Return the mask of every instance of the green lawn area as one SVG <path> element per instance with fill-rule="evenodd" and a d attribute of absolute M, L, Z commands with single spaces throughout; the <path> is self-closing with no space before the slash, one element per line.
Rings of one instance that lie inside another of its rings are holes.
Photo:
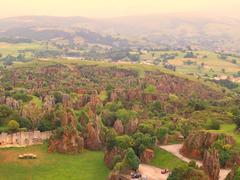
<path fill-rule="evenodd" d="M 43 180 L 64 180 L 68 179 L 75 180 L 106 180 L 109 172 L 104 164 L 103 157 L 103 152 L 98 152 L 86 151 L 80 154 L 76 155 L 70 155 L 54 153 L 48 153 L 46 145 L 38 145 L 25 148 L 16 148 L 0 149 L 0 179 L 9 180 Z M 22 160 L 18 159 L 18 155 L 23 153 L 33 153 L 37 155 L 39 159 L 31 160 Z"/>
<path fill-rule="evenodd" d="M 233 136 L 236 141 L 237 147 L 238 148 L 240 149 L 240 133 L 238 133 L 234 130 L 236 130 L 236 125 L 234 124 L 223 124 L 220 126 L 220 130 L 210 130 L 211 132 L 215 132 L 228 134 Z"/>
<path fill-rule="evenodd" d="M 166 151 L 159 148 L 155 148 L 155 156 L 151 163 L 150 164 L 157 167 L 170 169 L 171 170 L 177 167 L 180 167 L 185 165 L 188 164 L 178 158 L 172 154 Z"/>

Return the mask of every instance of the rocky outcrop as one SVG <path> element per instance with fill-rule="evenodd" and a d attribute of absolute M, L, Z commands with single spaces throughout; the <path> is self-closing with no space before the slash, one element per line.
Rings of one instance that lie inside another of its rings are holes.
<path fill-rule="evenodd" d="M 19 102 L 11 97 L 6 97 L 5 100 L 5 104 L 11 108 L 12 109 L 18 109 L 19 107 Z"/>
<path fill-rule="evenodd" d="M 119 134 L 120 135 L 124 133 L 124 128 L 121 120 L 116 120 L 113 127 L 114 127 L 114 128 L 118 135 Z"/>
<path fill-rule="evenodd" d="M 100 150 L 102 146 L 102 144 L 99 136 L 98 131 L 96 127 L 94 127 L 92 123 L 89 123 L 87 126 L 87 136 L 88 136 L 85 142 L 86 142 L 86 148 L 92 150 Z"/>
<path fill-rule="evenodd" d="M 46 96 L 45 95 L 44 100 L 43 108 L 45 112 L 50 112 L 54 110 L 55 106 L 55 100 L 53 96 Z"/>
<path fill-rule="evenodd" d="M 72 103 L 71 105 L 71 100 L 69 95 L 65 94 L 63 94 L 62 97 L 62 103 L 65 108 L 70 107 L 71 107 Z"/>
<path fill-rule="evenodd" d="M 205 172 L 209 175 L 210 179 L 211 180 L 218 180 L 219 178 L 220 166 L 219 159 L 219 155 L 217 150 L 215 149 L 211 149 L 213 150 L 207 151 L 204 152 L 203 163 L 203 168 Z"/>
<path fill-rule="evenodd" d="M 235 141 L 233 137 L 228 135 L 215 133 L 204 131 L 199 131 L 195 133 L 189 135 L 185 141 L 183 146 L 181 149 L 181 153 L 185 155 L 186 156 L 196 159 L 202 159 L 203 157 L 204 150 L 205 150 L 209 149 L 212 144 L 218 140 L 222 140 L 224 143 L 225 144 L 235 145 Z"/>
<path fill-rule="evenodd" d="M 114 165 L 114 158 L 117 156 L 121 156 L 119 157 L 123 158 L 123 152 L 119 149 L 116 147 L 114 147 L 114 148 L 110 150 L 106 150 L 104 154 L 104 162 L 106 166 L 110 169 L 112 169 Z"/>
<path fill-rule="evenodd" d="M 127 125 L 126 128 L 126 133 L 128 134 L 132 134 L 136 132 L 138 125 L 139 122 L 138 119 L 133 119 L 135 120 L 130 120 Z"/>
<path fill-rule="evenodd" d="M 142 154 L 140 158 L 141 162 L 145 163 L 149 163 L 154 157 L 154 151 L 151 149 L 146 149 Z"/>
<path fill-rule="evenodd" d="M 77 122 L 71 110 L 68 110 L 64 111 L 61 117 L 62 130 L 57 130 L 51 137 L 49 141 L 49 146 L 48 148 L 49 152 L 71 153 L 77 153 L 82 151 L 84 147 L 84 140 L 82 136 L 80 134 L 77 129 Z"/>

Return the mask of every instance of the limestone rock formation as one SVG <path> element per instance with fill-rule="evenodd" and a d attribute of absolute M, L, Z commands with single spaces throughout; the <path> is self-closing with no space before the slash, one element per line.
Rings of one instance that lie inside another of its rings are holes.
<path fill-rule="evenodd" d="M 91 150 L 100 150 L 102 146 L 98 131 L 97 127 L 94 127 L 92 123 L 89 123 L 87 126 L 87 134 L 88 136 L 85 142 L 86 142 L 86 147 Z"/>
<path fill-rule="evenodd" d="M 113 165 L 114 161 L 114 157 L 117 156 L 121 156 L 119 157 L 123 158 L 123 152 L 119 149 L 116 147 L 114 147 L 114 148 L 110 150 L 106 150 L 104 156 L 104 162 L 106 166 L 110 169 L 112 169 L 114 164 Z"/>
<path fill-rule="evenodd" d="M 63 106 L 66 108 L 69 107 L 71 107 L 71 100 L 69 95 L 65 94 L 63 94 L 62 99 Z"/>
<path fill-rule="evenodd" d="M 138 125 L 139 121 L 138 123 L 138 119 L 133 119 L 135 120 L 130 120 L 127 125 L 126 128 L 127 135 L 128 134 L 132 134 L 136 132 Z"/>
<path fill-rule="evenodd" d="M 145 163 L 149 163 L 154 157 L 154 151 L 151 149 L 146 149 L 142 154 L 140 158 L 141 162 Z"/>
<path fill-rule="evenodd" d="M 53 96 L 45 96 L 44 98 L 44 102 L 43 107 L 44 111 L 48 112 L 52 112 L 50 111 L 54 110 L 55 105 L 55 101 Z"/>
<path fill-rule="evenodd" d="M 204 131 L 199 131 L 195 133 L 189 135 L 185 141 L 183 146 L 181 150 L 182 153 L 187 156 L 193 158 L 198 159 L 202 159 L 204 151 L 205 150 L 209 148 L 213 143 L 220 139 L 223 140 L 224 144 L 228 144 L 233 145 L 235 144 L 235 141 L 233 137 L 228 135 L 215 133 Z"/>
<path fill-rule="evenodd" d="M 213 149 L 209 151 L 205 151 L 204 154 L 203 163 L 203 167 L 204 171 L 208 174 L 211 180 L 218 180 L 219 178 L 220 166 L 219 159 L 219 155 L 217 150 L 215 149 Z"/>
<path fill-rule="evenodd" d="M 123 134 L 124 132 L 124 128 L 121 120 L 116 120 L 113 127 L 114 127 L 115 131 L 119 134 Z"/>
<path fill-rule="evenodd" d="M 82 151 L 84 147 L 84 140 L 82 136 L 80 134 L 77 129 L 77 122 L 71 110 L 67 110 L 63 112 L 61 119 L 62 129 L 63 127 L 62 131 L 56 131 L 51 137 L 49 141 L 49 149 L 48 147 L 49 152 L 53 152 L 68 153 L 77 153 Z"/>
<path fill-rule="evenodd" d="M 5 102 L 5 104 L 11 108 L 12 109 L 18 109 L 19 107 L 19 102 L 11 97 L 6 97 Z"/>

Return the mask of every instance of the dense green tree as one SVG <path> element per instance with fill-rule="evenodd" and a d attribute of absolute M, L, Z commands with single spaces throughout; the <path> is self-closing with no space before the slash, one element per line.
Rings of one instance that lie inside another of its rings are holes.
<path fill-rule="evenodd" d="M 164 138 L 168 133 L 169 129 L 168 131 L 168 128 L 164 127 L 161 127 L 157 129 L 157 131 L 156 135 L 159 141 L 162 142 L 163 142 Z"/>
<path fill-rule="evenodd" d="M 153 148 L 155 144 L 156 140 L 156 138 L 155 137 L 150 135 L 151 134 L 144 134 L 140 132 L 138 132 L 133 135 L 134 143 L 134 150 L 139 157 L 142 154 L 146 148 Z"/>
<path fill-rule="evenodd" d="M 156 134 L 156 129 L 152 123 L 148 122 L 144 122 L 144 123 L 139 124 L 138 129 L 138 131 L 144 134 L 149 134 L 153 136 Z"/>
<path fill-rule="evenodd" d="M 130 136 L 126 135 L 121 135 L 123 136 L 118 136 L 114 139 L 116 139 L 117 146 L 124 150 L 125 149 L 126 149 L 133 146 L 134 145 L 134 141 Z"/>
<path fill-rule="evenodd" d="M 4 105 L 0 105 L 0 123 L 3 123 L 3 120 L 6 118 L 11 115 L 12 111 L 8 106 Z"/>
<path fill-rule="evenodd" d="M 156 92 L 156 87 L 153 85 L 148 85 L 144 90 L 145 93 L 149 93 L 152 94 Z"/>
<path fill-rule="evenodd" d="M 149 116 L 152 117 L 156 117 L 160 118 L 164 117 L 166 113 L 165 113 L 162 105 L 160 101 L 156 101 L 154 102 L 151 104 L 150 104 L 148 109 L 149 111 Z"/>
<path fill-rule="evenodd" d="M 13 120 L 10 120 L 7 125 L 9 131 L 13 132 L 17 132 L 18 131 L 20 126 L 17 121 Z"/>
<path fill-rule="evenodd" d="M 214 119 L 208 119 L 206 123 L 206 129 L 211 130 L 219 130 L 220 128 L 220 122 Z"/>
<path fill-rule="evenodd" d="M 139 167 L 140 161 L 138 157 L 135 153 L 133 149 L 132 148 L 128 148 L 124 161 L 129 167 L 129 168 L 133 170 L 137 170 Z"/>
<path fill-rule="evenodd" d="M 28 101 L 32 100 L 32 96 L 30 96 L 25 93 L 21 92 L 18 92 L 14 94 L 13 97 L 14 99 L 18 100 L 22 100 L 24 102 L 30 102 Z"/>
<path fill-rule="evenodd" d="M 194 97 L 192 98 L 191 98 L 189 102 L 189 106 L 191 107 L 196 111 L 200 111 L 206 109 L 207 105 L 206 101 L 204 101 L 200 99 Z"/>

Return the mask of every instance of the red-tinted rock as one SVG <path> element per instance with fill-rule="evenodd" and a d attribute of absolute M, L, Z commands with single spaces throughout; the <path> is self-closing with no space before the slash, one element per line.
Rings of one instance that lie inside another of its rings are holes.
<path fill-rule="evenodd" d="M 234 145 L 235 143 L 235 141 L 233 137 L 228 135 L 215 133 L 204 131 L 198 131 L 198 132 L 190 134 L 185 141 L 183 146 L 181 149 L 181 153 L 182 153 L 187 156 L 196 159 L 202 159 L 203 157 L 204 150 L 206 150 L 214 143 L 219 139 L 220 139 L 226 144 Z"/>
<path fill-rule="evenodd" d="M 62 132 L 56 131 L 51 137 L 49 141 L 49 146 L 48 148 L 49 152 L 71 153 L 77 153 L 82 151 L 84 147 L 84 140 L 80 133 L 78 132 L 77 127 L 77 122 L 71 110 L 65 110 L 62 115 L 61 118 L 61 122 L 63 130 Z"/>
<path fill-rule="evenodd" d="M 111 150 L 106 150 L 104 154 L 104 162 L 106 166 L 110 169 L 112 169 L 114 164 L 113 165 L 114 157 L 117 156 L 121 156 L 119 157 L 123 158 L 123 154 L 121 150 L 120 150 L 116 147 L 115 147 Z"/>
<path fill-rule="evenodd" d="M 126 128 L 127 135 L 128 134 L 132 134 L 136 132 L 138 125 L 139 121 L 138 123 L 138 119 L 133 119 L 135 120 L 130 120 L 127 125 Z"/>
<path fill-rule="evenodd" d="M 141 162 L 145 163 L 149 163 L 154 157 L 154 151 L 151 149 L 146 149 L 142 154 L 140 158 Z"/>
<path fill-rule="evenodd" d="M 85 142 L 86 142 L 86 147 L 91 150 L 100 150 L 102 146 L 100 138 L 98 133 L 97 128 L 94 127 L 93 124 L 89 123 L 87 126 L 87 134 L 88 136 Z"/>
<path fill-rule="evenodd" d="M 209 153 L 209 151 L 205 151 L 204 154 L 203 163 L 203 167 L 204 171 L 208 174 L 211 180 L 218 180 L 219 178 L 220 166 L 219 159 L 219 155 L 217 150 L 216 149 L 212 149 L 212 151 L 211 149 Z"/>
<path fill-rule="evenodd" d="M 116 120 L 113 127 L 114 127 L 115 131 L 119 134 L 123 134 L 124 132 L 124 128 L 121 120 Z"/>

